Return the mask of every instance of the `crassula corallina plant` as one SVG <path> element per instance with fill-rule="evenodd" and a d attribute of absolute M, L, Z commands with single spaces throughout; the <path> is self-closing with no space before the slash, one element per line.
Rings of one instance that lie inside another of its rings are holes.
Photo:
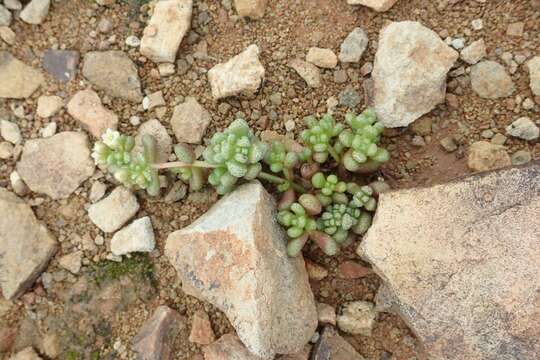
<path fill-rule="evenodd" d="M 259 179 L 266 183 L 274 184 L 277 192 L 283 193 L 278 203 L 277 221 L 284 227 L 288 238 L 287 251 L 290 256 L 298 256 L 310 240 L 327 255 L 334 255 L 368 230 L 377 205 L 376 194 L 370 186 L 358 184 L 357 174 L 364 174 L 376 171 L 380 165 L 389 159 L 389 153 L 379 146 L 383 127 L 373 110 L 368 109 L 359 115 L 347 114 L 345 123 L 338 122 L 329 113 L 318 119 L 312 116 L 305 119 L 306 128 L 295 146 L 278 141 L 269 144 L 262 141 L 255 135 L 243 119 L 234 120 L 224 131 L 215 133 L 202 153 L 202 159 L 198 158 L 191 146 L 187 144 L 178 144 L 173 148 L 177 161 L 166 163 L 156 163 L 156 140 L 148 134 L 142 137 L 142 151 L 136 152 L 134 138 L 109 129 L 95 145 L 92 155 L 98 165 L 111 173 L 117 181 L 130 188 L 147 191 L 150 196 L 158 196 L 160 191 L 158 171 L 166 170 L 190 186 L 190 191 L 201 191 L 208 182 L 221 196 L 230 192 L 241 182 Z"/>

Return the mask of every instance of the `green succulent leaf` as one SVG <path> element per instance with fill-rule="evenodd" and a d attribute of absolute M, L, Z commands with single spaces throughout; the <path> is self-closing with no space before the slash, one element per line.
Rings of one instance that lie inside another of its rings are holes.
<path fill-rule="evenodd" d="M 314 160 L 319 163 L 324 163 L 332 153 L 333 147 L 332 143 L 334 138 L 338 137 L 344 129 L 344 125 L 336 122 L 333 116 L 329 114 L 326 114 L 319 120 L 312 116 L 305 118 L 304 121 L 308 128 L 301 133 L 301 138 L 304 144 L 310 151 Z"/>

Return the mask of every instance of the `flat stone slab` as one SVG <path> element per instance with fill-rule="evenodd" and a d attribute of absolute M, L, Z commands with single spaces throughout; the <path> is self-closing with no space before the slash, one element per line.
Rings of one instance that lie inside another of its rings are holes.
<path fill-rule="evenodd" d="M 534 162 L 525 167 L 511 168 L 476 175 L 446 184 L 425 188 L 390 192 L 381 194 L 374 222 L 358 249 L 359 254 L 372 264 L 375 271 L 385 280 L 385 298 L 410 326 L 423 344 L 427 357 L 431 359 L 537 359 L 540 349 L 540 162 Z"/>
<path fill-rule="evenodd" d="M 22 99 L 31 96 L 44 82 L 44 78 L 40 71 L 29 66 L 17 59 L 7 51 L 0 51 L 0 98 L 5 98 Z"/>
<path fill-rule="evenodd" d="M 10 300 L 18 297 L 27 290 L 46 267 L 48 262 L 55 252 L 57 247 L 57 242 L 45 226 L 36 219 L 32 210 L 24 201 L 4 188 L 0 188 L 0 285 L 4 298 Z"/>
<path fill-rule="evenodd" d="M 62 82 L 68 82 L 74 78 L 77 74 L 80 57 L 79 52 L 70 50 L 45 50 L 42 61 L 42 67 L 54 78 Z"/>

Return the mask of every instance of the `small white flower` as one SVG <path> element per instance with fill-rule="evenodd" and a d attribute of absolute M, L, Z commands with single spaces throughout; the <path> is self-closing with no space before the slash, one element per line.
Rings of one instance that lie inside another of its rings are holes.
<path fill-rule="evenodd" d="M 118 140 L 120 137 L 120 133 L 117 131 L 108 128 L 104 134 L 102 136 L 103 143 L 108 146 L 114 149 L 117 145 Z"/>

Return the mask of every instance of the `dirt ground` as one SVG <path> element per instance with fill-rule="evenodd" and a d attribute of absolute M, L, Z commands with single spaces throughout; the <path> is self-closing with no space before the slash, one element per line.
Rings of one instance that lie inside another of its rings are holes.
<path fill-rule="evenodd" d="M 136 114 L 142 122 L 158 117 L 174 139 L 169 121 L 174 106 L 192 95 L 214 116 L 206 137 L 225 127 L 237 116 L 244 116 L 256 130 L 272 129 L 285 133 L 285 121 L 296 121 L 295 133 L 301 132 L 303 116 L 326 113 L 328 98 L 338 98 L 343 89 L 352 88 L 364 98 L 362 65 L 373 61 L 380 29 L 389 21 L 416 20 L 444 37 L 464 37 L 468 44 L 483 37 L 487 46 L 489 59 L 499 61 L 503 51 L 530 56 L 540 53 L 540 11 L 534 9 L 530 0 L 399 0 L 391 10 L 382 14 L 360 7 L 349 7 L 344 0 L 270 0 L 264 19 L 257 21 L 238 20 L 228 0 L 195 1 L 192 30 L 184 40 L 177 58 L 186 70 L 160 80 L 156 65 L 125 44 L 128 35 L 141 37 L 148 15 L 148 6 L 143 0 L 125 0 L 111 7 L 100 7 L 90 0 L 53 1 L 49 15 L 43 24 L 34 27 L 16 19 L 11 26 L 18 38 L 15 47 L 0 42 L 0 50 L 8 50 L 26 63 L 40 68 L 43 51 L 53 48 L 78 50 L 83 59 L 85 52 L 102 49 L 122 49 L 138 66 L 143 89 L 148 94 L 162 90 L 167 104 L 166 110 L 156 109 L 146 112 L 140 106 L 99 93 L 105 104 L 120 117 L 120 131 L 135 134 L 137 129 L 128 120 Z M 54 284 L 46 290 L 41 280 L 0 318 L 0 323 L 18 330 L 17 344 L 38 342 L 26 329 L 37 328 L 42 335 L 53 329 L 72 328 L 72 346 L 60 358 L 87 359 L 99 353 L 102 359 L 135 358 L 129 347 L 131 338 L 159 304 L 166 304 L 187 317 L 188 328 L 195 310 L 205 309 L 209 314 L 217 337 L 233 329 L 224 316 L 211 306 L 183 293 L 174 271 L 162 253 L 168 234 L 191 223 L 215 202 L 218 196 L 208 189 L 172 205 L 138 194 L 141 207 L 136 217 L 151 216 L 158 248 L 147 257 L 148 271 L 137 266 L 125 270 L 136 275 L 129 281 L 103 270 L 109 285 L 121 292 L 132 283 L 142 287 L 118 298 L 105 294 L 102 302 L 114 307 L 99 320 L 107 324 L 107 331 L 90 336 L 91 328 L 85 325 L 100 307 L 99 302 L 74 316 L 77 299 L 82 296 L 92 299 L 104 291 L 95 280 L 109 251 L 104 246 L 86 253 L 81 274 L 76 277 L 59 268 L 57 258 L 73 249 L 76 238 L 103 236 L 87 217 L 86 210 L 91 181 L 87 182 L 66 201 L 56 201 L 34 194 L 27 195 L 36 214 L 61 242 L 61 248 L 46 271 L 54 277 Z M 521 65 L 513 76 L 517 90 L 511 98 L 485 101 L 473 92 L 466 74 L 448 77 L 448 93 L 456 95 L 457 103 L 442 104 L 419 121 L 428 124 L 427 129 L 410 128 L 387 131 L 383 142 L 393 157 L 374 178 L 382 177 L 396 189 L 440 183 L 467 174 L 466 151 L 469 144 L 482 139 L 481 133 L 487 129 L 504 134 L 506 126 L 520 116 L 538 119 L 539 98 L 534 109 L 526 111 L 518 104 L 525 98 L 533 99 L 525 66 Z M 265 86 L 254 100 L 213 101 L 205 73 L 214 65 L 228 59 L 255 42 L 262 50 L 261 60 L 266 70 Z M 354 27 L 362 27 L 369 35 L 369 46 L 360 63 L 323 71 L 322 87 L 316 89 L 308 88 L 305 83 L 287 64 L 294 57 L 304 57 L 310 46 L 329 48 L 338 53 L 341 42 Z M 352 248 L 331 259 L 312 247 L 305 252 L 306 258 L 325 267 L 330 273 L 324 280 L 311 282 L 317 301 L 330 304 L 338 310 L 343 303 L 353 300 L 373 301 L 381 280 L 374 274 L 357 280 L 339 278 L 337 266 L 346 260 L 359 260 Z M 67 86 L 47 76 L 47 84 L 26 101 L 0 101 L 0 116 L 17 121 L 25 139 L 36 138 L 47 121 L 57 121 L 58 132 L 80 128 L 65 110 L 45 121 L 34 116 L 39 95 L 58 95 L 68 100 L 76 91 L 90 86 L 80 73 Z M 366 359 L 417 359 L 419 347 L 412 333 L 399 317 L 380 313 L 372 337 L 343 335 Z M 176 359 L 194 359 L 201 349 L 185 340 L 187 336 L 179 336 L 174 351 Z M 536 159 L 540 158 L 540 144 L 509 138 L 506 143 L 509 155 L 520 149 L 529 150 Z M 15 161 L 0 162 L 0 186 L 9 187 L 9 175 L 14 169 Z M 449 134 L 459 138 L 459 150 L 448 154 L 438 142 Z M 525 23 L 525 34 L 519 38 L 506 36 L 507 25 L 516 22 Z M 97 24 L 103 17 L 113 22 L 114 30 L 105 34 L 97 32 Z M 420 132 L 427 146 L 413 146 L 412 137 Z M 335 72 L 345 70 L 348 80 L 342 84 L 335 81 Z M 484 26 L 479 32 L 472 29 L 471 21 L 482 18 Z M 15 119 L 13 109 L 24 106 L 26 117 Z M 192 56 L 206 47 L 208 57 L 201 59 Z M 335 113 L 340 118 L 349 110 L 339 105 Z M 366 107 L 363 99 L 356 111 Z M 108 248 L 110 236 L 104 236 Z"/>

